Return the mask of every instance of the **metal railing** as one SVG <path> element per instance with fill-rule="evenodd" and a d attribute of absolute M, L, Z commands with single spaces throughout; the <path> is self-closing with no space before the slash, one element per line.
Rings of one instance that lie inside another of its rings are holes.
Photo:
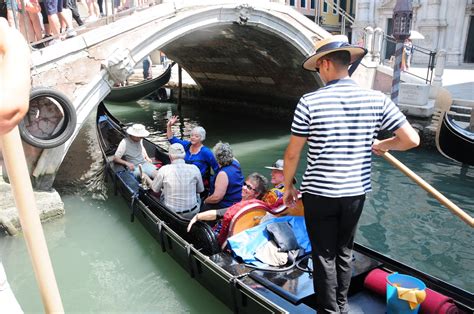
<path fill-rule="evenodd" d="M 413 54 L 415 51 L 417 52 L 428 56 L 428 61 L 427 68 L 426 77 L 422 77 L 414 73 L 407 71 L 403 72 L 414 77 L 424 80 L 426 84 L 431 84 L 432 82 L 436 60 L 435 59 L 436 55 L 436 51 L 434 51 L 421 47 L 422 46 L 413 45 Z M 396 44 L 396 39 L 391 36 L 385 35 L 384 33 L 383 38 L 382 46 L 386 46 L 386 43 L 389 42 L 395 44 Z M 382 60 L 384 58 L 381 58 L 381 62 Z"/>
<path fill-rule="evenodd" d="M 355 22 L 355 18 L 349 14 L 338 4 L 333 1 L 324 0 L 323 2 L 327 4 L 332 9 L 337 11 L 337 13 L 341 19 L 341 34 L 345 36 L 346 30 L 346 21 L 350 23 L 349 24 L 351 27 Z"/>

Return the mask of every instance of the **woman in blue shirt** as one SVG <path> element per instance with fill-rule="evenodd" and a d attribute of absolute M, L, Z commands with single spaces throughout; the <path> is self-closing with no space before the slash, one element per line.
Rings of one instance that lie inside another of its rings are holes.
<path fill-rule="evenodd" d="M 231 206 L 236 203 L 241 201 L 242 197 L 242 188 L 244 180 L 239 162 L 234 158 L 232 150 L 228 143 L 218 142 L 213 149 L 215 157 L 220 167 L 211 181 L 211 187 L 210 194 L 204 201 L 204 210 L 226 208 Z"/>
<path fill-rule="evenodd" d="M 198 126 L 192 129 L 190 139 L 189 141 L 179 139 L 173 135 L 171 128 L 176 122 L 179 116 L 172 116 L 167 123 L 167 137 L 170 143 L 170 144 L 179 143 L 185 148 L 185 152 L 186 154 L 184 159 L 186 163 L 196 165 L 200 170 L 204 185 L 207 189 L 209 186 L 211 172 L 209 171 L 213 168 L 214 173 L 217 173 L 219 166 L 211 150 L 202 143 L 206 137 L 206 132 L 204 128 L 200 126 Z"/>

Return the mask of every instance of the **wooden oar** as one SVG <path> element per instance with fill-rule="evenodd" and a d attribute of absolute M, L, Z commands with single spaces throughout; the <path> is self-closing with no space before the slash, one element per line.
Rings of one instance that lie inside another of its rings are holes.
<path fill-rule="evenodd" d="M 47 247 L 34 196 L 23 148 L 20 137 L 18 127 L 14 127 L 9 133 L 0 136 L 0 143 L 3 147 L 3 155 L 15 201 L 19 214 L 20 221 L 35 274 L 39 287 L 44 307 L 46 313 L 64 313 L 63 307 Z"/>
<path fill-rule="evenodd" d="M 445 206 L 456 215 L 472 227 L 474 227 L 474 218 L 469 215 L 447 198 L 425 181 L 415 173 L 402 163 L 389 153 L 387 152 L 381 155 L 389 162 L 410 178 L 421 187 L 435 197 L 439 202 Z"/>

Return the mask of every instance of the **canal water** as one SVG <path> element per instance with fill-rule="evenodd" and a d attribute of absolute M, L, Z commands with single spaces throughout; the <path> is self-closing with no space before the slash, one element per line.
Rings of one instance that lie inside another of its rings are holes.
<path fill-rule="evenodd" d="M 67 209 L 64 217 L 43 225 L 66 312 L 92 313 L 97 312 L 222 313 L 229 312 L 228 308 L 188 276 L 166 253 L 162 253 L 158 245 L 138 222 L 130 223 L 128 207 L 120 197 L 113 195 L 112 187 L 103 180 L 102 164 L 91 117 L 91 124 L 85 127 L 61 167 L 57 185 Z M 381 158 L 375 156 L 373 170 L 373 191 L 368 197 L 357 235 L 356 241 L 432 275 L 472 292 L 474 288 L 474 246 L 472 229 L 406 177 Z M 269 116 L 254 116 L 247 110 L 231 113 L 209 112 L 203 107 L 184 105 L 180 115 L 180 125 L 175 125 L 174 134 L 188 138 L 191 129 L 198 124 L 204 126 L 208 132 L 205 144 L 210 147 L 220 140 L 230 143 L 246 175 L 256 170 L 269 177 L 270 171 L 263 167 L 282 157 L 289 137 L 290 121 L 275 121 Z M 474 216 L 474 168 L 463 168 L 431 150 L 417 149 L 404 153 L 393 153 L 396 157 L 467 212 Z M 42 305 L 23 238 L 18 237 L 0 237 L 0 253 L 13 290 L 24 310 L 29 313 L 42 311 Z M 151 131 L 150 139 L 166 147 L 165 126 L 168 118 L 178 112 L 175 104 L 141 101 L 124 106 L 108 105 L 111 112 L 125 123 L 141 122 Z M 305 161 L 301 160 L 298 172 L 299 179 L 304 171 Z"/>

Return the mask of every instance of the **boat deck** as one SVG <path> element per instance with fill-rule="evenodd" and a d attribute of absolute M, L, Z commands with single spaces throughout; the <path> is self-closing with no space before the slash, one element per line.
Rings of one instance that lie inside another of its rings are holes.
<path fill-rule="evenodd" d="M 291 313 L 306 313 L 309 311 L 314 311 L 315 303 L 315 296 L 312 276 L 310 273 L 295 267 L 287 271 L 282 272 L 268 271 L 254 269 L 238 263 L 228 253 L 219 253 L 209 257 L 213 262 L 224 269 L 236 278 L 242 278 L 242 283 L 250 287 L 269 300 L 287 310 Z M 351 311 L 362 313 L 383 313 L 386 309 L 385 299 L 362 288 L 364 279 L 367 273 L 381 265 L 378 261 L 354 251 L 353 273 L 353 277 L 349 294 L 349 302 Z M 311 260 L 306 258 L 306 263 L 302 263 L 301 267 L 306 267 L 309 262 L 311 268 Z"/>

